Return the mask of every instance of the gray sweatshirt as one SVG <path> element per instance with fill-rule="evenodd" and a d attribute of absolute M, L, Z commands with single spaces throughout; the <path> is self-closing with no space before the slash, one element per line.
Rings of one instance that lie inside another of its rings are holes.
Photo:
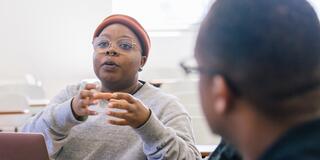
<path fill-rule="evenodd" d="M 50 156 L 55 159 L 72 160 L 141 160 L 148 159 L 152 160 L 156 159 L 177 160 L 188 160 L 201 159 L 199 151 L 195 147 L 190 117 L 182 105 L 178 102 L 176 98 L 167 94 L 147 83 L 145 83 L 141 89 L 133 95 L 144 103 L 144 105 L 150 108 L 152 112 L 150 117 L 144 125 L 139 128 L 135 129 L 128 126 L 118 126 L 106 124 L 106 114 L 100 114 L 95 116 L 91 116 L 85 121 L 80 121 L 76 120 L 72 113 L 71 106 L 71 100 L 79 91 L 80 84 L 68 86 L 52 99 L 47 108 L 32 118 L 23 128 L 23 132 L 42 132 L 45 136 L 47 146 Z"/>

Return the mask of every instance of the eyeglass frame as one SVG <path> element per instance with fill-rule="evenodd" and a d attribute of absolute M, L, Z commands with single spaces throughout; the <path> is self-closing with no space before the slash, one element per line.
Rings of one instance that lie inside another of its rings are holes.
<path fill-rule="evenodd" d="M 109 43 L 108 47 L 104 48 L 99 48 L 100 50 L 104 50 L 104 52 L 108 51 L 111 47 L 115 49 L 116 49 L 120 50 L 124 52 L 129 52 L 132 50 L 127 50 L 123 49 L 118 46 L 114 47 L 112 41 L 107 38 L 105 38 L 108 43 L 109 41 Z M 132 49 L 134 48 L 139 50 L 138 51 L 142 52 L 142 50 L 139 46 L 138 48 L 137 42 L 135 42 L 135 40 L 128 38 L 120 38 L 116 40 L 117 43 L 116 44 L 121 40 L 129 40 L 131 41 Z M 100 38 L 102 37 L 96 37 L 92 42 L 94 50 L 97 51 L 97 48 L 95 47 L 96 45 L 95 46 L 95 41 Z"/>
<path fill-rule="evenodd" d="M 231 79 L 224 73 L 220 71 L 211 69 L 207 69 L 200 67 L 194 67 L 186 65 L 186 60 L 184 61 L 182 61 L 179 63 L 181 68 L 184 70 L 185 74 L 189 74 L 196 73 L 204 74 L 208 76 L 212 76 L 221 75 L 225 80 L 229 88 L 233 91 L 234 95 L 239 96 L 237 97 L 242 96 L 241 91 Z M 285 99 L 289 97 L 293 97 L 307 92 L 315 88 L 319 88 L 320 84 L 319 82 L 311 82 L 311 83 L 304 85 L 294 89 L 294 91 L 292 91 L 289 93 L 279 93 L 272 97 L 274 98 L 272 99 L 279 100 Z"/>
<path fill-rule="evenodd" d="M 212 76 L 212 77 L 217 75 L 221 75 L 225 80 L 228 86 L 236 96 L 240 96 L 241 94 L 240 89 L 238 89 L 233 81 L 229 79 L 227 75 L 222 72 L 217 70 L 202 68 L 204 67 L 198 67 L 188 66 L 186 63 L 186 59 L 185 61 L 181 61 L 179 64 L 181 68 L 182 68 L 186 75 L 188 75 L 194 73 L 204 74 L 208 76 Z"/>

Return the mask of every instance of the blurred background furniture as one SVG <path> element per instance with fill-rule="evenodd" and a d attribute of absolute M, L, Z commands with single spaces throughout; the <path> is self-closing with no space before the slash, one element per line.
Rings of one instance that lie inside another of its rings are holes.
<path fill-rule="evenodd" d="M 29 105 L 27 100 L 25 96 L 23 95 L 7 93 L 0 93 L 0 130 L 3 131 L 13 131 L 17 132 L 23 125 L 31 116 L 30 112 L 29 111 Z"/>
<path fill-rule="evenodd" d="M 27 99 L 34 100 L 45 99 L 45 93 L 42 87 L 42 86 L 28 84 L 26 83 L 14 83 L 10 84 L 0 84 L 0 94 L 1 92 L 10 93 L 18 93 L 22 95 L 26 96 Z"/>
<path fill-rule="evenodd" d="M 198 86 L 198 81 L 197 79 L 189 78 L 184 78 L 186 79 L 166 80 L 163 81 L 159 80 L 156 81 L 158 84 L 161 83 L 160 88 L 165 92 L 172 94 L 177 97 L 180 101 L 186 108 L 191 117 L 192 125 L 195 137 L 195 141 L 197 145 L 207 145 L 218 144 L 220 140 L 220 137 L 216 135 L 212 134 L 208 126 L 205 118 L 202 112 L 202 111 L 199 99 L 198 89 L 197 84 Z"/>
<path fill-rule="evenodd" d="M 0 84 L 0 94 L 18 94 L 24 96 L 25 96 L 26 99 L 28 103 L 29 109 L 32 115 L 33 115 L 39 112 L 45 107 L 46 107 L 49 102 L 49 101 L 46 97 L 43 87 L 37 84 L 21 83 L 10 83 L 6 84 Z"/>

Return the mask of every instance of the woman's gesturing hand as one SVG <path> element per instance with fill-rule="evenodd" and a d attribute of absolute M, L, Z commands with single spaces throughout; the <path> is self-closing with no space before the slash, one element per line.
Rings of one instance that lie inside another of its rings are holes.
<path fill-rule="evenodd" d="M 134 128 L 137 128 L 141 126 L 148 120 L 151 113 L 151 111 L 138 99 L 127 93 L 123 93 L 117 92 L 111 95 L 111 97 L 110 98 L 110 94 L 102 93 L 96 95 L 95 98 L 101 99 L 105 99 L 109 101 L 108 105 L 108 109 L 106 114 L 110 116 L 116 117 L 118 119 L 108 119 L 108 123 L 115 125 L 128 125 Z M 111 109 L 120 109 L 124 111 L 116 111 Z"/>
<path fill-rule="evenodd" d="M 74 97 L 73 96 L 72 105 L 72 109 L 75 117 L 78 119 L 81 117 L 90 115 L 94 115 L 98 114 L 94 111 L 89 110 L 88 107 L 90 105 L 96 104 L 95 100 L 93 98 L 94 92 L 90 90 L 95 89 L 96 89 L 96 85 L 94 84 L 86 84 L 83 90 L 80 91 L 79 94 Z"/>

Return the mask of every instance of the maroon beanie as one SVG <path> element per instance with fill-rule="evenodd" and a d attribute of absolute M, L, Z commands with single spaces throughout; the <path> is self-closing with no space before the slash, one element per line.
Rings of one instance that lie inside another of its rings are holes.
<path fill-rule="evenodd" d="M 121 24 L 126 26 L 134 32 L 138 38 L 141 44 L 142 48 L 142 55 L 148 57 L 149 51 L 151 44 L 148 34 L 138 21 L 131 17 L 126 15 L 116 14 L 114 15 L 112 15 L 104 19 L 102 22 L 96 29 L 93 36 L 93 39 L 99 36 L 99 35 L 102 31 L 105 28 L 109 25 L 117 23 Z"/>

